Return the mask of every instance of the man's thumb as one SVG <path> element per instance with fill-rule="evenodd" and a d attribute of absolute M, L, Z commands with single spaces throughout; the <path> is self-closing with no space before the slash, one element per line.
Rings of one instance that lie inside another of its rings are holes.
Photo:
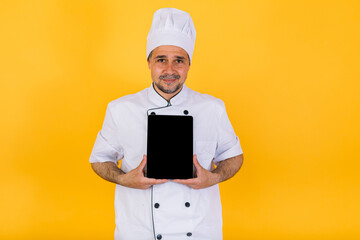
<path fill-rule="evenodd" d="M 147 157 L 144 153 L 143 158 L 140 164 L 139 163 L 139 167 L 141 171 L 145 168 L 147 160 Z"/>

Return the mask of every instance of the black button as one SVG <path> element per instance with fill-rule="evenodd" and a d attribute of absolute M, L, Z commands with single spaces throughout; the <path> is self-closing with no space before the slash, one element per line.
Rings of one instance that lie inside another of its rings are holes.
<path fill-rule="evenodd" d="M 192 236 L 192 234 L 193 233 L 189 232 L 186 234 L 188 237 Z"/>
<path fill-rule="evenodd" d="M 162 235 L 160 234 L 158 234 L 157 237 L 157 239 L 160 239 L 158 240 L 162 239 Z"/>
<path fill-rule="evenodd" d="M 155 112 L 151 112 L 151 115 L 156 115 Z"/>
<path fill-rule="evenodd" d="M 155 203 L 154 206 L 155 208 L 159 208 L 160 206 L 160 204 L 159 203 Z"/>
<path fill-rule="evenodd" d="M 184 114 L 187 115 L 188 115 L 189 111 L 188 113 L 188 110 L 184 110 Z"/>
<path fill-rule="evenodd" d="M 185 205 L 186 207 L 190 207 L 190 203 L 188 202 L 186 202 Z"/>

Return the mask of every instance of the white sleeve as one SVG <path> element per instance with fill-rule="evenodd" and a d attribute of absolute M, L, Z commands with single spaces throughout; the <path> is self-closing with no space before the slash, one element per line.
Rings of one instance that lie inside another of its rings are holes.
<path fill-rule="evenodd" d="M 118 128 L 113 118 L 112 111 L 112 106 L 110 101 L 107 107 L 106 113 L 103 125 L 101 130 L 98 134 L 89 160 L 91 163 L 98 162 L 103 162 L 110 161 L 118 164 L 118 161 L 123 158 L 124 154 L 123 149 L 119 143 L 118 137 Z"/>
<path fill-rule="evenodd" d="M 229 158 L 234 157 L 243 153 L 240 143 L 240 142 L 234 131 L 226 112 L 224 105 L 222 101 L 222 111 L 220 117 L 219 123 L 217 129 L 217 147 L 214 160 L 214 163 L 217 163 L 221 161 L 225 160 Z"/>

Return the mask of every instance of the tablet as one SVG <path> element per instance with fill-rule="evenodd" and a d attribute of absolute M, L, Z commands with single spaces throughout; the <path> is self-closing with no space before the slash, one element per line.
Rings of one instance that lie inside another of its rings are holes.
<path fill-rule="evenodd" d="M 147 147 L 147 166 L 146 175 L 148 178 L 163 179 L 186 179 L 193 178 L 193 120 L 192 116 L 156 115 L 148 115 Z"/>

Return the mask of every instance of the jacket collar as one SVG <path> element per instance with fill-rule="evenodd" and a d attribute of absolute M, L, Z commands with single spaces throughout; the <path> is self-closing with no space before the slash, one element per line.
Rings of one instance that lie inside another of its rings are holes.
<path fill-rule="evenodd" d="M 157 106 L 169 106 L 167 105 L 173 106 L 178 105 L 182 103 L 187 100 L 186 99 L 188 94 L 189 89 L 184 83 L 182 89 L 176 95 L 171 98 L 169 102 L 158 93 L 155 89 L 152 83 L 151 85 L 148 89 L 148 97 L 149 101 L 153 103 Z"/>

